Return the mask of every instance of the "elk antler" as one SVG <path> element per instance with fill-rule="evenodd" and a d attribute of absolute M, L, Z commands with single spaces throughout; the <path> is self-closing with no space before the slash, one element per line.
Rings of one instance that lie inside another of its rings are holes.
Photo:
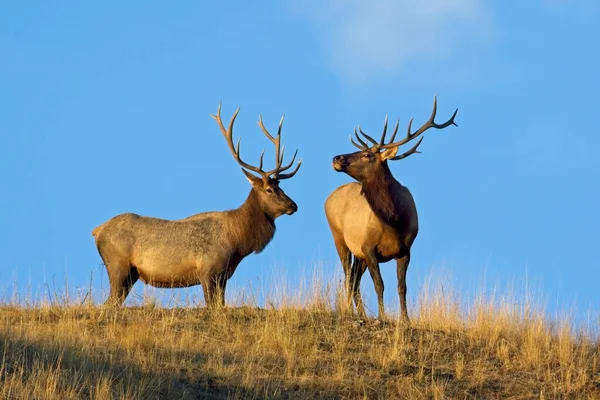
<path fill-rule="evenodd" d="M 302 159 L 299 159 L 295 169 L 289 173 L 283 174 L 281 173 L 291 168 L 297 156 L 298 150 L 296 150 L 290 162 L 286 165 L 282 167 L 284 155 L 285 146 L 281 146 L 281 133 L 284 116 L 282 116 L 279 123 L 276 137 L 272 136 L 265 127 L 262 121 L 262 116 L 259 114 L 258 124 L 265 136 L 274 144 L 276 152 L 275 155 L 276 163 L 276 167 L 265 174 L 269 175 L 274 174 L 274 178 L 278 180 L 288 179 L 294 176 L 299 169 L 302 163 Z"/>
<path fill-rule="evenodd" d="M 398 147 L 407 143 L 419 136 L 427 130 L 431 128 L 442 129 L 452 125 L 458 126 L 454 120 L 458 112 L 457 108 L 451 118 L 442 124 L 435 123 L 435 119 L 437 111 L 437 97 L 434 96 L 433 110 L 428 121 L 424 124 L 415 132 L 411 133 L 413 118 L 410 119 L 407 130 L 407 134 L 405 138 L 398 141 L 394 142 L 399 126 L 399 119 L 396 124 L 389 143 L 385 144 L 388 123 L 388 119 L 386 114 L 383 131 L 380 141 L 378 142 L 364 132 L 358 127 L 359 133 L 368 141 L 372 143 L 371 147 L 364 141 L 360 137 L 356 129 L 354 131 L 354 135 L 360 144 L 358 144 L 350 137 L 352 144 L 361 150 L 374 149 L 378 151 L 387 148 Z M 390 158 L 390 160 L 399 160 L 419 151 L 417 150 L 423 139 L 423 136 L 416 144 L 406 152 L 400 155 Z"/>
<path fill-rule="evenodd" d="M 262 117 L 259 116 L 259 125 L 263 131 L 276 147 L 276 165 L 275 169 L 266 172 L 262 169 L 263 165 L 264 149 L 261 153 L 258 168 L 243 161 L 240 156 L 240 146 L 241 138 L 239 138 L 235 146 L 233 142 L 233 126 L 240 109 L 239 106 L 234 113 L 227 129 L 224 126 L 220 115 L 221 107 L 221 103 L 219 103 L 217 114 L 209 114 L 217 123 L 222 133 L 226 140 L 232 154 L 238 163 L 243 167 L 260 175 L 264 181 L 267 181 L 270 175 L 274 174 L 273 178 L 279 180 L 291 178 L 297 172 L 303 160 L 300 159 L 295 169 L 291 173 L 285 174 L 279 174 L 290 168 L 295 160 L 297 149 L 291 161 L 287 166 L 282 167 L 284 148 L 280 146 L 281 133 L 283 117 L 280 122 L 276 139 L 270 135 L 262 123 Z"/>
<path fill-rule="evenodd" d="M 236 160 L 242 167 L 259 174 L 264 178 L 266 178 L 266 176 L 262 170 L 262 161 L 264 152 L 261 154 L 259 167 L 253 166 L 247 163 L 242 160 L 239 153 L 240 147 L 241 138 L 239 138 L 236 145 L 233 144 L 233 138 L 232 138 L 234 122 L 240 110 L 239 106 L 234 113 L 230 121 L 228 128 L 226 129 L 223 124 L 220 113 L 221 111 L 221 103 L 219 103 L 217 114 L 209 114 L 217 123 L 222 133 L 226 140 L 230 150 L 232 154 Z"/>

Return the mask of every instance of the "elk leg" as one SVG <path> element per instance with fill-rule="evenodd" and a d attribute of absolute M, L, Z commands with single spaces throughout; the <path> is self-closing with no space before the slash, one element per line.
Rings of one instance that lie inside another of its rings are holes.
<path fill-rule="evenodd" d="M 119 266 L 113 268 L 106 266 L 109 273 L 110 293 L 104 304 L 110 306 L 121 306 L 132 288 L 139 278 L 139 274 L 136 268 L 133 268 L 128 265 L 123 267 Z"/>
<path fill-rule="evenodd" d="M 215 279 L 211 277 L 206 281 L 202 284 L 204 295 L 206 306 L 209 309 L 213 307 L 215 298 L 216 285 L 216 281 Z"/>
<path fill-rule="evenodd" d="M 378 300 L 378 313 L 379 319 L 384 319 L 385 317 L 383 297 L 384 288 L 384 284 L 380 273 L 379 264 L 375 255 L 372 251 L 369 253 L 365 251 L 366 259 L 366 263 L 373 281 Z"/>
<path fill-rule="evenodd" d="M 225 273 L 221 273 L 217 278 L 216 287 L 216 296 L 219 297 L 214 299 L 217 306 L 222 307 L 225 305 L 225 292 L 227 281 L 227 277 Z"/>
<path fill-rule="evenodd" d="M 401 310 L 402 318 L 405 322 L 409 322 L 409 319 L 407 311 L 406 296 L 407 289 L 406 284 L 406 275 L 410 260 L 410 250 L 406 255 L 398 259 L 397 260 L 397 268 L 398 288 L 398 292 Z"/>
<path fill-rule="evenodd" d="M 360 291 L 360 285 L 361 279 L 367 267 L 366 263 L 362 260 L 354 256 L 354 261 L 352 267 L 352 276 L 351 280 L 353 297 L 359 315 L 364 317 L 366 314 Z"/>
<path fill-rule="evenodd" d="M 343 268 L 345 279 L 346 303 L 346 307 L 352 309 L 352 292 L 351 288 L 352 272 L 351 260 L 352 254 L 349 249 L 346 245 L 344 241 L 342 236 L 334 234 L 334 243 L 340 259 Z"/>

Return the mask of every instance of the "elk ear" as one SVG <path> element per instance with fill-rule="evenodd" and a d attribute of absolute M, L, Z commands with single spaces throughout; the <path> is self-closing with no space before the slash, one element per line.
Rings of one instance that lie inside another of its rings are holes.
<path fill-rule="evenodd" d="M 242 168 L 242 170 L 247 179 L 251 184 L 253 186 L 257 185 L 262 182 L 262 179 L 255 176 L 249 172 Z"/>
<path fill-rule="evenodd" d="M 398 151 L 398 147 L 400 146 L 396 146 L 394 147 L 393 147 L 385 149 L 384 150 L 381 154 L 382 161 L 383 160 L 387 160 L 392 158 L 395 157 Z"/>

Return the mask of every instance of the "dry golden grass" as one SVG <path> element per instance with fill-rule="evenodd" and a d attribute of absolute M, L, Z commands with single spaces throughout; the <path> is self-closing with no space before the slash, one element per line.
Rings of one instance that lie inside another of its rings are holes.
<path fill-rule="evenodd" d="M 265 308 L 243 305 L 210 312 L 202 308 L 158 308 L 151 301 L 143 306 L 112 310 L 90 304 L 22 306 L 8 303 L 0 307 L 0 399 L 94 399 L 299 398 L 438 399 L 503 398 L 542 399 L 567 398 L 600 398 L 599 341 L 588 331 L 575 332 L 570 322 L 547 321 L 540 311 L 532 311 L 531 304 L 480 298 L 464 310 L 457 296 L 424 288 L 409 328 L 393 320 L 382 322 L 373 319 L 361 319 L 338 312 L 339 292 L 323 283 L 308 294 L 296 296 L 280 294 Z"/>

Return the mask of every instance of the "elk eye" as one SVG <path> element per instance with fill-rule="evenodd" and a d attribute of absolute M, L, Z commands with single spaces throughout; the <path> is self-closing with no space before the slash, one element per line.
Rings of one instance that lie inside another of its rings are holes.
<path fill-rule="evenodd" d="M 267 187 L 265 191 L 269 194 L 273 194 L 274 192 L 272 188 L 271 187 Z"/>
<path fill-rule="evenodd" d="M 364 158 L 368 158 L 370 157 L 370 153 L 363 153 L 362 157 Z"/>

